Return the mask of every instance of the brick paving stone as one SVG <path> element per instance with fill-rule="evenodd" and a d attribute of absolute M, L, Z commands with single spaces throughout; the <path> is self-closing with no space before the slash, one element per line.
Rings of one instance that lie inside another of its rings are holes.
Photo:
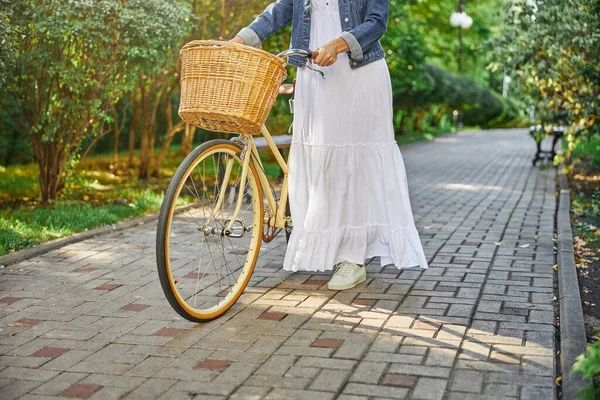
<path fill-rule="evenodd" d="M 310 279 L 303 283 L 306 285 L 316 286 L 320 286 L 327 283 L 329 281 L 326 279 Z"/>
<path fill-rule="evenodd" d="M 90 397 L 104 387 L 100 385 L 94 384 L 77 383 L 71 386 L 59 394 L 60 396 L 70 398 L 75 398 L 86 399 Z"/>
<path fill-rule="evenodd" d="M 262 320 L 280 321 L 285 318 L 287 314 L 280 312 L 269 312 L 267 311 L 258 316 L 257 319 Z"/>
<path fill-rule="evenodd" d="M 320 338 L 313 341 L 310 346 L 313 347 L 319 347 L 326 348 L 337 349 L 343 344 L 343 340 L 329 339 L 324 339 Z"/>
<path fill-rule="evenodd" d="M 484 374 L 480 372 L 472 371 L 466 371 L 460 370 L 455 372 L 453 377 L 451 381 L 452 382 L 450 388 L 452 391 L 456 391 L 474 393 L 481 393 L 483 385 L 484 378 Z"/>
<path fill-rule="evenodd" d="M 248 287 L 232 310 L 208 324 L 193 324 L 176 315 L 164 298 L 155 269 L 156 221 L 137 226 L 120 233 L 90 238 L 0 270 L 0 324 L 6 327 L 0 336 L 0 399 L 53 397 L 79 383 L 103 386 L 89 398 L 161 399 L 198 398 L 366 399 L 373 398 L 522 399 L 555 399 L 555 331 L 552 236 L 556 204 L 554 168 L 531 168 L 531 140 L 525 129 L 460 132 L 402 148 L 415 222 L 431 268 L 425 271 L 382 266 L 378 257 L 366 261 L 368 282 L 346 291 L 332 292 L 325 286 L 332 273 L 283 272 L 282 264 L 286 248 L 284 234 L 262 245 L 258 263 Z M 415 380 L 408 388 L 380 384 L 394 376 L 408 376 Z M 183 266 L 191 261 L 183 254 L 172 257 L 171 263 Z M 186 271 L 191 280 L 200 277 L 195 272 Z M 231 248 L 235 252 L 245 254 L 246 248 Z"/>
<path fill-rule="evenodd" d="M 392 373 L 387 374 L 383 375 L 379 383 L 380 385 L 389 386 L 399 387 L 410 388 L 414 386 L 417 380 L 417 376 L 404 374 Z"/>
<path fill-rule="evenodd" d="M 424 378 L 420 378 L 410 398 L 416 399 L 433 400 L 441 400 L 444 395 L 447 381 L 442 379 Z"/>
<path fill-rule="evenodd" d="M 30 328 L 42 322 L 41 320 L 32 319 L 28 318 L 24 318 L 17 321 L 13 322 L 8 325 L 11 327 L 19 327 Z"/>
<path fill-rule="evenodd" d="M 121 286 L 120 284 L 104 284 L 94 288 L 94 290 L 100 290 L 111 291 Z"/>
<path fill-rule="evenodd" d="M 374 299 L 370 299 L 356 298 L 352 303 L 353 305 L 364 306 L 372 306 L 376 304 L 377 302 L 378 301 Z"/>
<path fill-rule="evenodd" d="M 41 357 L 54 358 L 59 356 L 69 351 L 70 350 L 66 348 L 52 347 L 46 347 L 42 349 L 35 352 L 30 355 L 32 357 Z"/>
<path fill-rule="evenodd" d="M 208 359 L 199 363 L 195 368 L 199 369 L 216 370 L 221 371 L 228 367 L 231 363 L 231 362 L 227 360 L 222 360 Z"/>
<path fill-rule="evenodd" d="M 430 330 L 435 331 L 439 330 L 441 326 L 441 324 L 427 321 L 418 321 L 414 324 L 413 329 Z"/>
<path fill-rule="evenodd" d="M 144 310 L 151 306 L 150 305 L 138 303 L 131 303 L 119 308 L 120 310 L 127 311 L 139 312 Z"/>
<path fill-rule="evenodd" d="M 11 305 L 22 300 L 24 300 L 24 298 L 18 297 L 14 297 L 9 296 L 1 298 L 0 299 L 0 304 L 4 304 Z"/>
<path fill-rule="evenodd" d="M 83 274 L 95 271 L 97 269 L 95 268 L 86 267 L 83 267 L 76 269 L 70 272 L 77 273 L 81 273 Z"/>
<path fill-rule="evenodd" d="M 174 337 L 178 335 L 184 331 L 184 329 L 170 328 L 162 328 L 151 334 L 153 336 Z"/>

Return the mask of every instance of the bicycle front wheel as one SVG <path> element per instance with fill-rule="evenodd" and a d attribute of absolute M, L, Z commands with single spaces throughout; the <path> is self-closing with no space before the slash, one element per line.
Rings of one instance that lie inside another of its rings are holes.
<path fill-rule="evenodd" d="M 258 257 L 261 243 L 263 218 L 263 200 L 257 172 L 251 159 L 248 166 L 246 178 L 242 177 L 243 163 L 240 146 L 226 140 L 213 140 L 198 147 L 182 162 L 171 181 L 161 208 L 157 230 L 157 267 L 162 288 L 169 303 L 184 318 L 197 322 L 209 321 L 221 315 L 233 305 L 247 286 Z M 243 198 L 238 208 L 240 190 Z M 249 157 L 251 153 L 247 152 L 245 157 Z"/>

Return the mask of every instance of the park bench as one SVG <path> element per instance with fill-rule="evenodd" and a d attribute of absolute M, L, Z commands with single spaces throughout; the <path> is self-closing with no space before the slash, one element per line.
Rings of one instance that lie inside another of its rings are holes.
<path fill-rule="evenodd" d="M 556 145 L 564 134 L 565 130 L 563 126 L 554 127 L 550 130 L 545 129 L 540 124 L 529 127 L 529 133 L 536 143 L 537 148 L 535 156 L 531 163 L 535 166 L 538 160 L 548 159 L 551 163 L 556 154 Z M 552 137 L 552 145 L 550 150 L 542 150 L 542 143 L 546 137 Z"/>

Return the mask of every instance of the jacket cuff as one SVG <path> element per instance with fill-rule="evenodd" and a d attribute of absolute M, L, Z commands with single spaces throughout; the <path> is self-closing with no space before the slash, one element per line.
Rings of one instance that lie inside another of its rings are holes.
<path fill-rule="evenodd" d="M 356 60 L 361 60 L 363 57 L 363 52 L 361 47 L 358 41 L 354 35 L 347 31 L 343 31 L 340 36 L 344 40 L 345 40 L 348 45 L 349 49 L 350 49 L 351 57 Z"/>
<path fill-rule="evenodd" d="M 262 49 L 262 44 L 260 39 L 256 32 L 251 29 L 247 27 L 245 27 L 240 30 L 236 36 L 237 36 L 241 37 L 244 41 L 246 45 L 260 49 Z"/>

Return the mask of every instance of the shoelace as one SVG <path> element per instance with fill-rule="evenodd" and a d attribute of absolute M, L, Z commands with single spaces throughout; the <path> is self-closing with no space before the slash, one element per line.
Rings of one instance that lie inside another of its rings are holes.
<path fill-rule="evenodd" d="M 351 272 L 354 266 L 352 263 L 346 262 L 342 262 L 338 267 L 335 273 L 335 275 L 340 275 L 344 277 L 347 277 Z"/>

